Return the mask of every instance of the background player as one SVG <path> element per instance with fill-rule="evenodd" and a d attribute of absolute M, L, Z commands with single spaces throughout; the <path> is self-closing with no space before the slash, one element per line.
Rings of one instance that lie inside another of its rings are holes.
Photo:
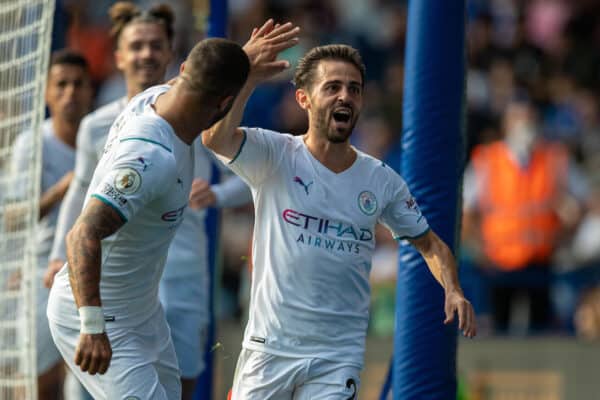
<path fill-rule="evenodd" d="M 363 363 L 370 293 L 368 280 L 374 243 L 374 227 L 378 221 L 387 226 L 397 238 L 408 239 L 424 257 L 432 273 L 446 291 L 445 323 L 450 323 L 458 312 L 459 326 L 465 336 L 472 337 L 476 332 L 474 312 L 469 302 L 465 299 L 458 281 L 455 260 L 450 250 L 430 228 L 401 177 L 383 163 L 353 148 L 348 141 L 362 108 L 365 69 L 358 52 L 348 46 L 335 45 L 314 48 L 300 60 L 295 76 L 297 102 L 309 115 L 309 128 L 305 135 L 297 137 L 259 129 L 237 129 L 246 101 L 257 84 L 270 76 L 254 69 L 228 116 L 202 136 L 204 144 L 227 160 L 231 169 L 242 177 L 252 189 L 255 207 L 252 287 L 249 319 L 234 379 L 233 398 L 246 399 L 284 398 L 291 399 L 353 399 L 358 392 L 359 376 Z M 250 48 L 268 36 L 274 22 L 270 21 L 253 34 L 245 49 Z"/>
<path fill-rule="evenodd" d="M 195 176 L 190 197 L 190 207 L 185 210 L 184 220 L 171 246 L 160 288 L 160 297 L 170 328 L 182 376 L 182 390 L 183 400 L 192 397 L 197 376 L 203 371 L 203 352 L 209 317 L 208 280 L 208 244 L 204 228 L 206 212 L 204 208 L 210 206 L 234 206 L 250 201 L 250 194 L 246 185 L 236 176 L 222 184 L 210 186 L 206 183 L 211 180 L 211 161 L 214 157 L 202 145 L 199 140 L 193 144 L 195 149 L 194 172 Z M 124 73 L 127 86 L 127 96 L 99 109 L 85 118 L 82 123 L 77 154 L 74 183 L 69 190 L 62 206 L 50 264 L 46 276 L 46 285 L 50 287 L 55 274 L 62 266 L 66 258 L 65 237 L 81 210 L 87 189 L 95 168 L 102 155 L 109 128 L 130 98 L 147 88 L 162 82 L 168 64 L 172 57 L 173 23 L 174 17 L 169 5 L 158 5 L 143 13 L 134 3 L 118 2 L 110 9 L 109 13 L 113 22 L 112 32 L 117 48 L 115 52 L 116 64 Z"/>
<path fill-rule="evenodd" d="M 80 54 L 67 50 L 62 50 L 52 54 L 48 74 L 45 99 L 51 116 L 42 124 L 42 155 L 41 194 L 39 210 L 40 219 L 36 228 L 37 285 L 36 306 L 36 336 L 38 387 L 38 399 L 50 400 L 61 398 L 64 379 L 64 369 L 61 357 L 51 338 L 46 315 L 46 308 L 49 290 L 43 286 L 43 278 L 51 248 L 60 204 L 72 180 L 75 157 L 76 136 L 81 119 L 89 111 L 92 100 L 92 90 L 87 61 Z M 30 143 L 33 139 L 33 132 L 27 132 L 19 136 L 15 144 L 13 167 L 19 170 L 25 169 L 31 159 Z"/>

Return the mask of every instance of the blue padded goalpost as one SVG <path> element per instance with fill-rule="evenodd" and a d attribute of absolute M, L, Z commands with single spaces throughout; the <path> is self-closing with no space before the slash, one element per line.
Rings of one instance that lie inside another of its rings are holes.
<path fill-rule="evenodd" d="M 409 0 L 408 5 L 408 21 L 405 66 L 401 172 L 433 230 L 456 252 L 461 201 L 462 176 L 465 154 L 464 123 L 464 98 L 466 59 L 465 54 L 465 0 L 450 1 L 430 0 Z M 444 327 L 444 291 L 431 275 L 423 259 L 410 245 L 401 245 L 397 281 L 394 352 L 389 379 L 394 399 L 410 400 L 415 399 L 447 400 L 456 398 L 456 367 L 457 323 Z"/>

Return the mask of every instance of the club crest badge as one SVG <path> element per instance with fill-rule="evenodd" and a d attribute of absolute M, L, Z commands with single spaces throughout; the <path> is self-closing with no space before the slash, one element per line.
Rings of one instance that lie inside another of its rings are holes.
<path fill-rule="evenodd" d="M 378 206 L 376 196 L 372 192 L 368 191 L 364 191 L 359 194 L 358 199 L 358 205 L 361 211 L 365 214 L 369 216 L 374 214 L 377 210 Z"/>
<path fill-rule="evenodd" d="M 114 180 L 114 186 L 116 190 L 123 194 L 128 195 L 135 193 L 139 189 L 141 185 L 142 179 L 139 173 L 135 169 L 131 168 L 124 168 L 117 171 Z"/>

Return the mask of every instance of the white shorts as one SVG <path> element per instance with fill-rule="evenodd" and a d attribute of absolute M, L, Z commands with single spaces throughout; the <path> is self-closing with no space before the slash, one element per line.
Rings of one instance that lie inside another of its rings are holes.
<path fill-rule="evenodd" d="M 129 328 L 111 328 L 109 322 L 106 329 L 113 351 L 110 366 L 104 375 L 91 375 L 82 371 L 74 362 L 74 354 L 79 338 L 79 331 L 50 322 L 51 335 L 67 364 L 77 378 L 95 399 L 100 400 L 126 399 L 135 400 L 181 400 L 181 387 L 178 366 L 169 331 L 161 309 L 147 321 L 137 327 Z"/>
<path fill-rule="evenodd" d="M 208 329 L 208 296 L 198 280 L 186 278 L 163 278 L 160 283 L 159 290 L 160 301 L 164 309 L 181 372 L 181 376 L 186 379 L 194 379 L 202 373 L 205 367 L 204 354 Z"/>
<path fill-rule="evenodd" d="M 232 393 L 232 400 L 350 400 L 357 399 L 360 383 L 360 368 L 355 365 L 336 362 L 315 358 L 289 358 L 252 350 L 242 349 L 239 356 L 234 378 Z"/>
<path fill-rule="evenodd" d="M 37 289 L 36 310 L 36 350 L 37 374 L 41 375 L 46 372 L 52 367 L 62 362 L 62 357 L 54 343 L 51 336 L 50 329 L 46 312 L 49 294 L 49 289 L 42 287 Z"/>
<path fill-rule="evenodd" d="M 35 320 L 36 326 L 35 330 L 36 358 L 36 372 L 38 376 L 47 372 L 54 366 L 62 362 L 62 358 L 52 339 L 46 313 L 49 294 L 49 290 L 43 286 L 43 276 L 38 272 L 35 278 L 36 297 L 35 302 Z M 28 346 L 24 342 L 28 340 L 26 320 L 22 319 L 18 326 L 17 338 L 20 347 Z M 21 309 L 18 313 L 25 316 L 25 310 Z M 21 303 L 21 307 L 26 306 Z"/>

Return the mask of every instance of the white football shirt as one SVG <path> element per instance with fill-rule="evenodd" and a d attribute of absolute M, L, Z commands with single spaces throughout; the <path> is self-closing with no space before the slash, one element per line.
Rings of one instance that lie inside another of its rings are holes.
<path fill-rule="evenodd" d="M 75 149 L 63 142 L 55 136 L 51 118 L 42 123 L 42 156 L 41 195 L 55 184 L 67 173 L 73 170 L 75 162 Z M 60 203 L 53 207 L 47 214 L 38 221 L 36 228 L 36 252 L 38 259 L 38 273 L 43 274 L 45 271 L 55 231 Z M 25 170 L 32 161 L 31 144 L 33 140 L 33 131 L 27 131 L 20 135 L 15 142 L 13 164 L 12 168 L 19 170 Z M 19 187 L 14 187 L 17 192 L 22 191 Z M 16 193 L 19 198 L 22 194 Z"/>
<path fill-rule="evenodd" d="M 385 224 L 397 238 L 419 237 L 430 228 L 402 178 L 382 162 L 358 151 L 357 159 L 349 169 L 337 174 L 325 167 L 310 154 L 301 137 L 254 128 L 245 130 L 245 140 L 236 156 L 228 166 L 247 182 L 253 192 L 255 216 L 250 314 L 243 344 L 245 348 L 291 357 L 313 357 L 354 364 L 362 367 L 370 299 L 369 275 L 375 243 L 375 226 L 378 221 Z"/>
<path fill-rule="evenodd" d="M 151 316 L 159 306 L 158 287 L 170 243 L 183 218 L 183 213 L 187 206 L 193 174 L 193 147 L 182 142 L 168 123 L 154 112 L 152 105 L 158 96 L 168 90 L 168 85 L 152 87 L 133 98 L 111 127 L 104 153 L 92 178 L 86 202 L 92 197 L 99 199 L 111 207 L 127 222 L 114 234 L 102 241 L 102 270 L 100 288 L 103 310 L 107 319 L 116 326 L 133 326 L 143 322 Z M 51 292 L 48 309 L 48 317 L 58 324 L 77 329 L 80 324 L 65 265 L 56 276 Z"/>

